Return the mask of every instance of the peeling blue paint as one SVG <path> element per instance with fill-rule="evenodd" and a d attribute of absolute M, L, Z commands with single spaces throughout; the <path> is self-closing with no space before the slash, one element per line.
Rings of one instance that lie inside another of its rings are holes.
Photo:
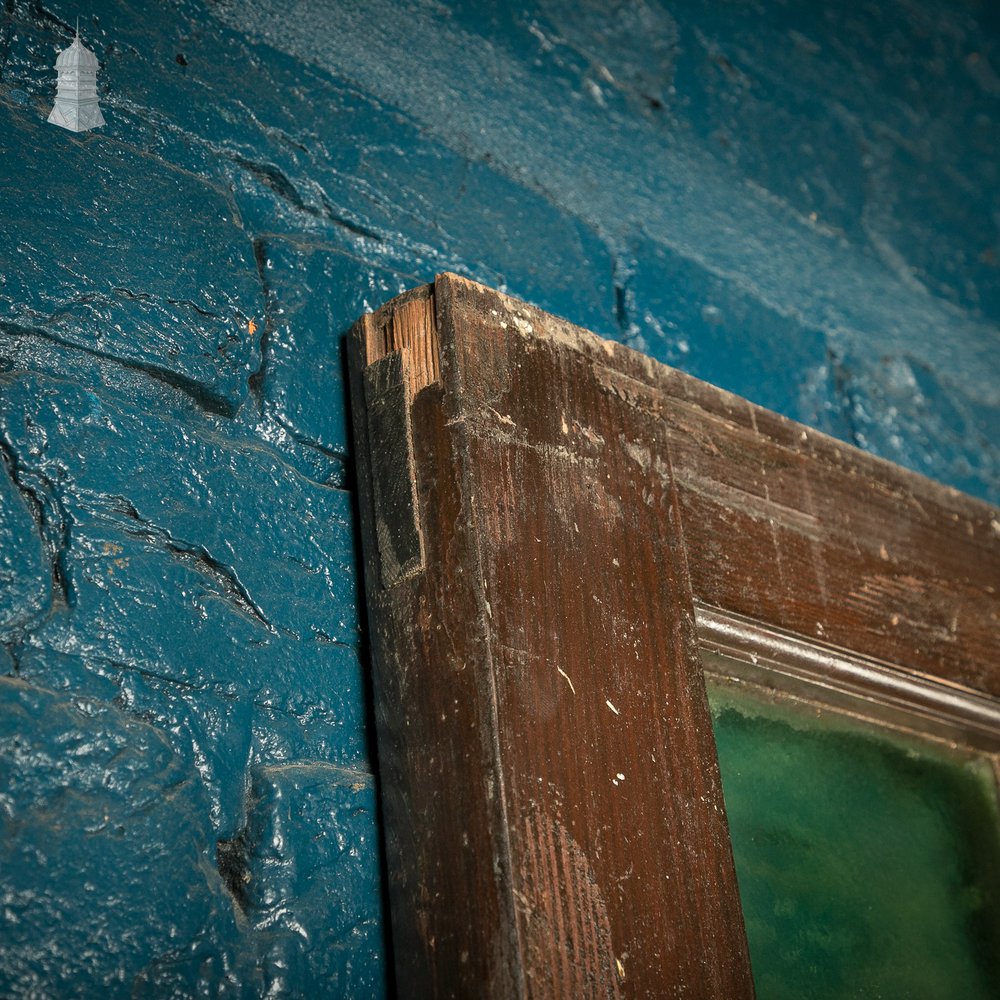
<path fill-rule="evenodd" d="M 153 10 L 112 0 L 94 1 L 80 26 L 99 59 L 104 130 L 77 136 L 45 125 L 54 90 L 52 58 L 71 39 L 76 6 L 9 0 L 0 14 L 0 501 L 0 878 L 14 903 L 0 920 L 0 993 L 94 991 L 107 995 L 382 996 L 390 979 L 367 714 L 341 335 L 359 314 L 448 268 L 481 280 L 818 428 L 988 500 L 1000 501 L 1000 23 L 992 7 L 915 0 L 797 5 L 540 0 L 521 6 L 414 0 L 296 4 L 183 0 Z"/>

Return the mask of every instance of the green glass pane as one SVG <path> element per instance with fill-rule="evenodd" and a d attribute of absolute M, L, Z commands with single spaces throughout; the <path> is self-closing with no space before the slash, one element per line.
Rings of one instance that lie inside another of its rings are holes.
<path fill-rule="evenodd" d="M 951 751 L 941 743 L 908 736 L 834 712 L 722 683 L 710 683 L 710 695 L 725 796 L 758 1000 L 843 998 L 995 998 L 1000 996 L 1000 818 L 994 772 L 989 758 Z"/>

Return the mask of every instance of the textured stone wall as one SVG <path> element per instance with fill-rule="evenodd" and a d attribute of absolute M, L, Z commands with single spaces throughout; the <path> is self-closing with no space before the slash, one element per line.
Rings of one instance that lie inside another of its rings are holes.
<path fill-rule="evenodd" d="M 380 996 L 390 982 L 366 693 L 341 337 L 356 315 L 445 268 L 473 276 L 828 432 L 991 501 L 1000 501 L 1000 15 L 995 4 L 899 0 L 810 4 L 557 0 L 518 4 L 217 0 L 139 4 L 6 1 L 0 19 L 0 995 Z M 54 60 L 79 12 L 82 40 L 97 53 L 105 129 L 78 136 L 45 123 L 54 95 Z"/>

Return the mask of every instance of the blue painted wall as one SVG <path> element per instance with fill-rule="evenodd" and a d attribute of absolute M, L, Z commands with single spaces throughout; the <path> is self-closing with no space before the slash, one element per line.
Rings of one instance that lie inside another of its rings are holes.
<path fill-rule="evenodd" d="M 445 268 L 468 274 L 846 440 L 993 502 L 1000 501 L 1000 10 L 989 0 L 778 3 L 539 0 L 525 3 L 178 1 L 154 5 L 7 1 L 0 16 L 0 972 L 0 994 L 380 996 L 389 981 L 358 588 L 341 336 L 358 314 Z M 79 12 L 82 38 L 98 54 L 105 129 L 78 136 L 45 123 L 54 91 L 53 62 Z"/>

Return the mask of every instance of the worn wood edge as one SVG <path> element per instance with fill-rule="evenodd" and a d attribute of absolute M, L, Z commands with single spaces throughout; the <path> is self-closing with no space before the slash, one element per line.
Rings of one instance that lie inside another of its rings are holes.
<path fill-rule="evenodd" d="M 965 585 L 974 587 L 984 610 L 980 628 L 991 629 L 1000 621 L 1000 508 L 940 483 L 766 409 L 531 306 L 459 276 L 439 275 L 438 284 L 451 283 L 485 304 L 500 329 L 530 340 L 543 325 L 548 339 L 560 341 L 600 371 L 609 391 L 667 421 L 676 440 L 698 446 L 691 429 L 697 428 L 738 441 L 758 442 L 769 447 L 787 475 L 815 468 L 817 480 L 825 474 L 857 487 L 857 496 L 878 503 L 890 501 L 914 527 L 921 526 L 920 542 L 888 552 L 873 538 L 867 542 L 890 576 L 931 580 L 955 579 L 956 566 L 966 566 L 974 575 Z M 732 505 L 760 523 L 778 523 L 810 540 L 818 528 L 807 512 L 783 505 L 778 497 L 748 493 L 720 478 L 703 479 L 695 468 L 680 464 L 676 479 L 685 496 L 702 497 L 722 508 Z M 954 661 L 954 654 L 937 642 L 933 652 L 923 651 L 921 668 L 945 682 L 956 681 L 992 694 L 1000 693 L 1000 664 L 968 660 Z M 878 622 L 872 621 L 871 633 L 838 638 L 853 652 L 886 654 L 890 639 L 880 633 Z M 858 541 L 850 529 L 836 518 L 824 523 L 826 532 L 847 553 Z M 814 638 L 815 622 L 792 624 L 805 639 Z M 696 599 L 708 599 L 698 588 L 699 573 L 692 573 Z M 834 602 L 851 598 L 846 593 L 830 596 Z M 989 568 L 998 567 L 995 582 Z"/>
<path fill-rule="evenodd" d="M 642 394 L 642 387 L 667 396 L 675 403 L 693 412 L 702 412 L 744 428 L 750 426 L 790 452 L 811 460 L 823 460 L 824 451 L 831 467 L 842 467 L 846 457 L 861 474 L 887 481 L 887 488 L 913 491 L 923 489 L 921 494 L 950 509 L 966 505 L 963 516 L 976 516 L 988 532 L 1000 533 L 1000 519 L 996 508 L 832 438 L 660 364 L 619 345 L 601 340 L 594 334 L 457 276 L 440 275 L 429 293 L 426 286 L 407 295 L 416 299 L 425 294 L 419 309 L 427 313 L 426 298 L 432 298 L 435 312 L 449 284 L 455 282 L 506 300 L 507 316 L 500 319 L 519 336 L 530 337 L 544 315 L 547 324 L 558 323 L 557 337 L 606 370 L 632 378 L 637 384 L 636 394 Z M 367 318 L 364 341 L 367 353 L 372 328 L 377 331 L 373 350 L 385 351 L 410 346 L 405 335 L 385 334 L 394 319 L 387 324 Z M 430 362 L 423 365 L 423 378 L 442 371 L 441 344 L 437 341 L 437 368 Z M 418 325 L 404 320 L 399 325 L 404 331 Z"/>
<path fill-rule="evenodd" d="M 479 852 L 474 863 L 489 884 L 501 917 L 495 925 L 467 927 L 469 941 L 439 938 L 435 905 L 428 906 L 427 886 L 416 869 L 423 863 L 456 864 L 462 849 L 449 855 L 437 850 L 431 859 L 416 846 L 421 833 L 412 831 L 415 818 L 426 813 L 429 801 L 438 798 L 439 785 L 420 784 L 399 743 L 399 728 L 410 726 L 403 718 L 412 707 L 394 698 L 394 678 L 409 669 L 419 678 L 439 666 L 428 656 L 434 630 L 465 629 L 471 645 L 485 626 L 481 581 L 473 584 L 480 602 L 475 620 L 446 621 L 421 613 L 412 623 L 411 648 L 401 651 L 389 634 L 392 624 L 389 608 L 434 606 L 434 591 L 442 589 L 442 581 L 433 579 L 433 560 L 389 591 L 381 590 L 371 465 L 379 459 L 370 452 L 363 374 L 371 365 L 397 351 L 418 360 L 407 387 L 408 406 L 443 411 L 441 377 L 441 340 L 435 285 L 426 285 L 406 293 L 358 320 L 348 334 L 352 408 L 358 464 L 358 497 L 362 534 L 375 704 L 379 775 L 389 873 L 390 921 L 397 981 L 415 996 L 516 997 L 526 996 L 521 946 L 517 933 L 505 820 L 493 813 L 503 810 L 502 779 L 497 758 L 495 704 L 478 679 L 483 670 L 465 670 L 467 691 L 493 721 L 477 729 L 488 773 L 483 790 L 457 789 L 459 800 L 473 798 L 488 831 L 492 848 Z M 463 520 L 469 519 L 467 470 L 461 458 L 462 438 L 450 428 L 453 460 L 448 474 L 462 481 Z M 421 507 L 432 501 L 440 478 L 416 465 L 414 470 Z M 442 749 L 453 735 L 443 723 L 436 737 Z M 468 978 L 472 968 L 489 966 L 474 983 Z M 431 744 L 419 749 L 433 760 L 438 750 Z M 478 914 L 488 909 L 481 897 L 473 901 Z M 410 430 L 419 438 L 425 428 L 419 421 Z M 442 542 L 433 536 L 425 541 L 428 549 Z M 456 824 L 462 810 L 455 805 Z M 471 831 L 476 819 L 466 819 Z M 480 637 L 486 655 L 489 645 Z"/>
<path fill-rule="evenodd" d="M 371 364 L 396 351 L 403 350 L 407 355 L 407 373 L 409 396 L 411 401 L 420 390 L 440 378 L 440 350 L 435 311 L 435 285 L 427 284 L 401 294 L 363 318 L 356 334 L 363 344 L 365 365 Z"/>
<path fill-rule="evenodd" d="M 521 998 L 529 993 L 525 975 L 526 944 L 522 937 L 514 893 L 513 860 L 500 743 L 495 668 L 491 648 L 489 619 L 491 615 L 484 587 L 483 560 L 479 534 L 475 529 L 478 522 L 475 500 L 475 485 L 469 463 L 465 461 L 460 470 L 463 518 L 472 529 L 475 583 L 473 588 L 477 604 L 476 632 L 483 638 L 483 661 L 478 675 L 480 700 L 488 712 L 489 728 L 483 734 L 484 748 L 491 762 L 489 781 L 493 784 L 499 822 L 495 830 L 493 865 L 503 897 L 501 903 L 507 918 L 513 952 L 512 987 Z M 444 273 L 436 277 L 434 286 L 435 316 L 438 328 L 439 372 L 443 372 L 448 389 L 443 398 L 446 419 L 462 456 L 469 456 L 469 429 L 465 416 L 462 393 L 462 369 L 456 358 L 458 351 L 456 323 L 453 307 L 456 288 L 468 284 L 486 288 L 454 274 Z"/>
<path fill-rule="evenodd" d="M 496 982 L 482 982 L 476 996 L 525 996 L 532 992 L 524 974 L 528 964 L 522 923 L 517 914 L 510 829 L 499 738 L 496 683 L 490 642 L 486 640 L 474 666 L 477 677 L 477 697 L 484 709 L 479 733 L 495 787 L 494 801 L 498 814 L 491 826 L 495 839 L 493 852 L 482 860 L 493 867 L 506 918 L 497 930 L 511 937 L 510 976 L 499 990 Z M 435 918 L 424 913 L 425 932 L 417 933 L 420 905 L 413 895 L 413 883 L 394 888 L 397 873 L 392 873 L 390 889 L 393 933 L 410 954 L 395 954 L 400 982 L 434 983 L 433 995 L 450 995 L 460 969 L 453 953 L 451 967 L 440 965 L 448 951 L 445 941 L 432 956 L 426 952 L 427 934 L 434 940 Z M 398 829 L 405 826 L 409 813 L 420 816 L 422 789 L 407 785 L 406 764 L 397 748 L 392 748 L 392 723 L 385 716 L 406 710 L 384 702 L 384 686 L 380 685 L 376 698 L 380 753 L 386 752 L 383 792 L 391 858 L 395 859 L 400 849 Z M 469 425 L 465 418 L 461 388 L 462 366 L 456 362 L 455 334 L 451 304 L 454 293 L 460 291 L 443 275 L 433 291 L 438 332 L 437 347 L 441 354 L 438 371 L 447 373 L 442 401 L 455 454 L 467 454 Z M 419 316 L 426 313 L 426 288 L 363 319 L 355 330 L 351 366 L 360 372 L 399 351 L 408 356 L 413 342 L 392 335 L 398 317 L 415 299 Z M 489 636 L 489 616 L 483 587 L 482 556 L 475 542 L 478 532 L 472 531 L 472 575 L 478 605 L 475 621 L 438 621 L 436 626 Z M 394 669 L 393 652 L 385 648 L 383 628 L 370 590 L 376 573 L 367 572 L 374 666 L 378 675 Z M 449 472 L 460 477 L 464 522 L 479 524 L 472 473 L 459 457 Z M 364 454 L 367 463 L 358 492 L 370 492 L 371 466 L 383 456 L 370 453 L 368 444 L 359 438 L 358 450 Z M 426 683 L 436 683 L 438 665 L 417 656 L 409 669 L 422 673 L 435 672 Z M 400 599 L 406 601 L 406 593 L 419 593 L 431 581 L 420 578 L 406 581 Z M 367 427 L 367 421 L 356 410 L 356 422 Z M 364 505 L 370 522 L 374 519 L 369 502 Z M 482 771 L 475 768 L 467 774 L 481 778 Z M 428 567 L 428 576 L 434 578 L 433 559 Z M 365 529 L 366 540 L 374 536 L 370 526 Z M 442 736 L 448 727 L 442 715 Z M 435 754 L 433 747 L 424 747 L 426 753 Z M 384 592 L 378 599 L 381 605 L 386 599 Z"/>
<path fill-rule="evenodd" d="M 436 292 L 440 324 L 455 328 L 450 336 L 442 336 L 442 368 L 449 374 L 451 390 L 460 398 L 463 378 L 482 380 L 484 373 L 492 374 L 490 344 L 483 344 L 482 335 L 492 341 L 491 331 L 476 330 L 481 339 L 470 337 L 467 331 L 469 296 L 487 296 L 490 301 L 501 294 L 454 275 L 440 275 L 437 281 Z M 749 958 L 735 877 L 731 846 L 726 836 L 725 856 L 733 900 L 727 923 L 737 928 L 736 938 L 730 938 L 732 945 L 725 958 L 726 974 L 734 978 L 729 985 L 738 991 L 727 995 L 753 997 L 753 986 L 749 968 Z M 684 629 L 684 634 L 676 637 L 678 655 L 683 657 L 696 677 L 695 695 L 704 710 L 705 719 L 710 720 L 701 671 L 693 610 L 690 606 L 690 588 L 685 584 L 689 629 Z M 494 430 L 501 429 L 500 440 L 504 437 L 502 431 L 511 421 L 500 413 L 480 414 L 467 405 L 459 412 L 458 408 L 451 413 L 450 427 L 464 436 L 473 436 L 482 431 L 477 419 L 484 416 Z M 531 329 L 506 320 L 498 311 L 491 308 L 487 311 L 499 328 L 498 333 L 509 334 L 512 325 L 523 338 L 535 337 L 535 326 L 546 327 L 551 321 L 566 326 L 565 321 L 539 312 Z M 675 555 L 678 564 L 676 569 L 687 582 L 686 554 L 680 538 L 681 524 L 679 501 L 676 490 L 672 488 L 670 494 L 675 526 L 678 532 Z M 581 355 L 577 338 L 560 336 L 549 338 L 536 337 L 550 347 L 553 343 L 567 355 L 576 356 Z M 723 799 L 720 791 L 717 802 L 701 806 L 707 810 L 711 807 L 727 831 Z M 482 512 L 477 510 L 477 497 L 471 486 L 467 491 L 472 507 L 471 516 L 477 524 L 484 524 Z M 527 956 L 528 949 L 522 935 L 527 932 L 519 920 L 516 926 L 521 939 L 522 969 L 531 966 Z M 697 995 L 718 995 L 705 983 L 692 980 L 686 984 Z M 712 742 L 711 761 L 704 763 L 712 772 L 720 789 L 722 784 Z M 495 617 L 486 609 L 483 618 L 484 631 L 493 634 L 487 619 Z M 622 974 L 621 984 L 615 979 L 614 988 L 617 997 L 619 984 L 628 995 L 628 984 Z M 508 842 L 507 851 L 512 868 L 518 863 Z M 584 338 L 601 343 L 593 334 L 580 330 Z M 459 326 L 465 341 L 464 345 L 456 342 Z M 703 798 L 692 803 L 695 810 L 708 801 Z M 486 387 L 480 384 L 471 390 L 473 396 Z M 494 689 L 490 701 L 496 706 L 498 699 Z M 481 560 L 475 571 L 483 577 Z M 499 721 L 494 721 L 494 731 L 500 732 Z M 706 974 L 711 963 L 706 954 Z M 497 761 L 501 756 L 501 748 L 497 745 Z M 468 363 L 473 354 L 475 358 L 470 367 Z M 502 766 L 497 775 L 502 780 Z M 510 828 L 505 817 L 504 828 Z M 491 667 L 491 682 L 495 683 Z M 516 300 L 507 300 L 517 305 Z"/>
<path fill-rule="evenodd" d="M 748 427 L 778 445 L 804 457 L 840 467 L 846 457 L 859 471 L 891 487 L 897 486 L 934 499 L 950 509 L 983 521 L 989 526 L 1000 558 L 1000 507 L 991 504 L 768 409 L 731 392 L 643 354 L 626 345 L 610 340 L 532 305 L 455 274 L 442 273 L 436 282 L 461 284 L 477 294 L 490 294 L 505 306 L 506 314 L 498 317 L 498 324 L 515 334 L 530 338 L 536 325 L 546 325 L 549 336 L 584 355 L 595 364 L 635 381 L 638 393 L 644 388 L 669 397 L 672 404 L 707 413 L 741 427 Z"/>
<path fill-rule="evenodd" d="M 383 586 L 389 587 L 424 569 L 424 553 L 414 465 L 410 381 L 410 348 L 401 348 L 368 364 L 363 374 L 368 439 L 371 459 L 369 466 L 375 518 L 378 551 Z"/>
<path fill-rule="evenodd" d="M 371 376 L 377 367 L 392 372 L 393 366 L 386 367 L 394 354 L 398 354 L 404 392 L 403 412 L 399 430 L 406 442 L 392 442 L 394 448 L 405 444 L 407 475 L 416 500 L 415 471 L 412 466 L 412 433 L 410 415 L 413 399 L 420 390 L 440 379 L 438 334 L 436 325 L 434 284 L 426 284 L 400 294 L 373 312 L 361 317 L 348 335 L 354 347 L 350 356 L 364 386 L 364 393 L 370 395 L 373 382 Z M 383 519 L 379 517 L 381 468 L 374 468 L 366 450 L 365 463 L 372 495 L 371 514 L 377 539 L 383 585 L 391 585 L 422 570 L 424 558 L 418 506 L 413 507 L 414 528 L 420 551 L 398 566 L 393 563 L 387 548 Z M 366 420 L 372 411 L 372 399 L 366 399 L 364 409 Z M 366 427 L 364 448 L 371 448 L 370 428 Z M 385 494 L 387 483 L 381 482 Z"/>
<path fill-rule="evenodd" d="M 700 420 L 710 432 L 769 444 L 789 474 L 810 466 L 846 482 L 857 483 L 858 495 L 877 503 L 887 500 L 897 504 L 914 526 L 921 525 L 920 543 L 888 551 L 875 546 L 889 578 L 940 580 L 954 579 L 957 565 L 976 571 L 966 584 L 977 588 L 986 617 L 981 619 L 984 628 L 1000 620 L 1000 610 L 990 613 L 991 601 L 1000 604 L 1000 569 L 994 581 L 989 571 L 990 561 L 1000 568 L 1000 509 L 759 406 L 520 301 L 455 274 L 442 273 L 434 283 L 401 295 L 367 318 L 370 359 L 397 344 L 417 344 L 420 363 L 412 366 L 414 390 L 440 374 L 440 346 L 432 336 L 414 336 L 414 330 L 427 329 L 437 301 L 450 287 L 488 300 L 498 328 L 525 338 L 532 337 L 536 326 L 545 326 L 547 339 L 562 342 L 603 372 L 609 390 L 651 410 L 670 423 L 680 442 Z M 774 520 L 809 539 L 818 530 L 807 513 L 782 504 L 779 498 L 748 493 L 716 477 L 705 478 L 694 467 L 678 468 L 678 485 L 694 499 L 701 497 L 723 508 L 730 504 L 761 523 Z M 1000 692 L 1000 665 L 983 663 L 959 665 L 954 653 L 931 636 L 936 651 L 926 655 L 920 668 L 935 673 L 934 656 L 941 656 L 939 676 L 994 693 Z M 825 523 L 826 534 L 846 551 L 856 541 L 851 526 L 835 518 Z M 872 640 L 886 656 L 884 629 L 873 620 L 870 636 L 860 638 L 855 653 L 873 652 L 863 645 Z M 849 600 L 851 595 L 843 594 L 833 600 Z"/>

